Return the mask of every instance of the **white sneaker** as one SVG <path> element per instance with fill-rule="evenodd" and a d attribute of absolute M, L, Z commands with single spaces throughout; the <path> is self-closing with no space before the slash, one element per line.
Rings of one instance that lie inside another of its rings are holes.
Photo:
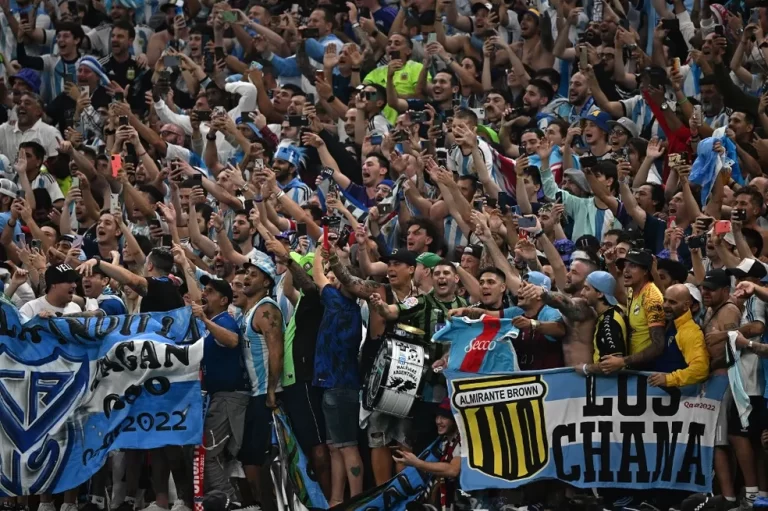
<path fill-rule="evenodd" d="M 739 506 L 733 508 L 729 511 L 751 511 L 753 508 L 754 500 L 746 498 L 747 497 L 742 497 L 741 501 Z"/>
<path fill-rule="evenodd" d="M 60 509 L 60 511 L 78 511 L 78 507 L 77 504 L 71 503 L 63 503 Z"/>
<path fill-rule="evenodd" d="M 38 507 L 38 511 L 56 511 L 55 504 L 52 502 L 47 502 L 45 503 L 40 503 Z"/>
<path fill-rule="evenodd" d="M 186 506 L 183 500 L 176 500 L 173 505 L 171 509 L 171 511 L 192 511 L 191 509 Z"/>
<path fill-rule="evenodd" d="M 145 508 L 141 511 L 170 511 L 166 508 L 164 508 L 158 505 L 153 501 Z"/>
<path fill-rule="evenodd" d="M 233 510 L 236 511 L 262 511 L 262 509 L 260 505 L 253 505 L 237 510 Z"/>

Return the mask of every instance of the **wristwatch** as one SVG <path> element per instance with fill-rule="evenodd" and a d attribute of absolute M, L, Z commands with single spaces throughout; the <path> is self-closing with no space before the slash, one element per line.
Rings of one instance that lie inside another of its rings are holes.
<path fill-rule="evenodd" d="M 536 331 L 539 325 L 539 321 L 531 319 L 531 329 L 534 333 Z"/>
<path fill-rule="evenodd" d="M 751 350 L 753 349 L 753 341 L 750 340 L 748 343 L 747 348 Z"/>

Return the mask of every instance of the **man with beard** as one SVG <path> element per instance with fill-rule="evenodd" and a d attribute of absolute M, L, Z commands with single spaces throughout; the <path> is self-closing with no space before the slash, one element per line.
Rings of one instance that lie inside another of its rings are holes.
<path fill-rule="evenodd" d="M 585 375 L 589 374 L 600 373 L 599 362 L 603 357 L 611 355 L 626 356 L 626 346 L 628 330 L 628 321 L 614 294 L 616 282 L 612 275 L 603 271 L 596 271 L 588 275 L 581 290 L 580 295 L 597 314 L 593 339 L 593 357 L 591 363 L 585 363 L 581 366 L 576 365 L 575 369 Z"/>
<path fill-rule="evenodd" d="M 95 268 L 91 275 L 82 277 L 82 283 L 85 299 L 84 315 L 90 312 L 97 316 L 111 316 L 124 315 L 128 313 L 123 300 L 117 295 L 113 293 L 109 286 L 110 280 L 103 271 Z"/>
<path fill-rule="evenodd" d="M 629 301 L 628 312 L 631 334 L 628 348 L 629 356 L 625 357 L 614 355 L 603 357 L 599 364 L 601 371 L 607 374 L 629 367 L 640 370 L 650 368 L 655 360 L 663 353 L 665 344 L 665 320 L 662 306 L 663 298 L 657 286 L 653 283 L 651 273 L 653 258 L 650 252 L 643 250 L 631 250 L 626 257 L 617 261 L 617 265 L 623 273 L 625 286 L 628 290 Z"/>
<path fill-rule="evenodd" d="M 130 54 L 136 37 L 136 29 L 130 22 L 123 20 L 114 22 L 110 37 L 111 41 L 111 53 L 99 61 L 111 79 L 124 89 L 130 85 L 126 99 L 130 105 L 132 111 L 141 116 L 146 109 L 145 92 L 152 88 L 152 73 L 147 71 L 144 67 L 144 62 L 140 63 Z"/>
<path fill-rule="evenodd" d="M 737 210 L 742 210 L 746 212 L 746 218 L 742 223 L 743 228 L 749 228 L 759 233 L 763 239 L 763 245 L 762 254 L 756 254 L 758 257 L 763 254 L 768 254 L 768 231 L 759 225 L 758 221 L 761 215 L 763 204 L 763 196 L 756 187 L 750 185 L 737 190 L 734 195 L 734 203 L 732 207 Z"/>
<path fill-rule="evenodd" d="M 39 95 L 32 93 L 23 93 L 16 109 L 18 120 L 14 123 L 7 122 L 0 125 L 0 154 L 4 155 L 12 162 L 16 159 L 22 142 L 35 141 L 44 148 L 42 159 L 57 155 L 58 140 L 62 138 L 61 133 L 54 127 L 45 123 L 42 119 L 44 111 L 44 104 Z"/>
<path fill-rule="evenodd" d="M 519 132 L 531 128 L 537 128 L 544 131 L 554 118 L 553 114 L 547 112 L 546 107 L 554 96 L 554 91 L 551 85 L 546 81 L 542 79 L 532 79 L 526 87 L 523 96 L 523 111 L 512 121 L 510 125 L 513 130 Z"/>
<path fill-rule="evenodd" d="M 235 490 L 232 486 L 225 470 L 226 464 L 237 455 L 243 440 L 245 415 L 249 400 L 250 384 L 243 357 L 242 338 L 238 324 L 227 311 L 233 299 L 233 291 L 228 282 L 204 276 L 200 281 L 204 286 L 200 304 L 192 303 L 192 314 L 203 322 L 208 332 L 204 340 L 204 352 L 201 364 L 203 386 L 210 399 L 206 412 L 204 427 L 206 452 L 204 471 L 205 491 L 224 491 L 230 499 L 235 499 Z"/>
<path fill-rule="evenodd" d="M 710 371 L 714 374 L 726 374 L 726 336 L 711 335 L 717 333 L 739 330 L 742 314 L 731 295 L 731 279 L 725 269 L 714 269 L 707 272 L 701 287 L 703 305 L 707 308 L 702 326 L 705 336 L 710 362 Z M 736 491 L 731 471 L 731 458 L 728 451 L 729 443 L 736 449 L 740 447 L 739 440 L 734 445 L 731 440 L 732 435 L 741 435 L 741 426 L 731 392 L 726 392 L 718 417 L 716 430 L 714 468 L 724 498 L 730 502 L 736 502 Z M 757 487 L 753 469 L 744 474 L 748 486 Z M 744 456 L 751 456 L 751 452 L 745 452 L 739 449 L 737 458 L 742 472 L 747 468 L 740 463 Z M 765 406 L 761 403 L 758 409 Z"/>
<path fill-rule="evenodd" d="M 566 328 L 561 315 L 557 310 L 545 304 L 541 297 L 541 290 L 549 292 L 551 288 L 551 280 L 545 275 L 539 272 L 534 271 L 528 273 L 521 283 L 518 293 L 517 305 L 504 310 L 501 316 L 512 318 L 512 324 L 520 330 L 518 337 L 512 340 L 521 370 L 537 370 L 564 367 L 564 351 L 562 345 L 566 332 Z"/>
<path fill-rule="evenodd" d="M 716 87 L 716 81 L 713 75 L 703 75 L 699 81 L 700 91 L 700 95 L 703 117 L 703 124 L 708 126 L 713 130 L 719 128 L 728 126 L 730 117 L 732 110 L 724 106 L 724 99 L 722 95 Z"/>
<path fill-rule="evenodd" d="M 666 329 L 666 341 L 663 353 L 653 363 L 652 373 L 648 378 L 648 384 L 652 386 L 671 387 L 679 387 L 695 384 L 705 380 L 709 374 L 709 356 L 707 352 L 702 331 L 694 321 L 691 312 L 692 299 L 687 287 L 682 284 L 676 284 L 669 287 L 665 292 L 665 297 L 663 307 L 667 322 Z"/>
<path fill-rule="evenodd" d="M 98 110 L 109 106 L 111 99 L 106 87 L 110 85 L 110 81 L 105 71 L 97 59 L 91 56 L 84 56 L 76 61 L 76 76 L 77 86 L 71 85 L 47 105 L 46 113 L 53 119 L 56 125 L 63 126 L 72 121 L 81 133 L 101 134 L 105 123 Z"/>
<path fill-rule="evenodd" d="M 132 0 L 118 0 L 112 2 L 109 14 L 112 23 L 102 25 L 93 29 L 87 33 L 82 45 L 83 49 L 102 56 L 108 55 L 112 40 L 112 27 L 119 22 L 126 22 L 131 24 L 135 17 L 136 2 Z M 136 28 L 138 38 L 134 36 L 131 47 L 133 54 L 141 56 L 145 61 L 147 57 L 143 55 L 147 50 L 148 43 L 152 35 L 152 30 L 148 27 L 143 26 Z"/>
<path fill-rule="evenodd" d="M 252 224 L 248 212 L 244 210 L 234 211 L 234 218 L 231 227 L 231 242 L 229 234 L 224 230 L 217 231 L 217 238 L 218 246 L 222 256 L 236 266 L 240 266 L 246 263 L 248 260 L 262 254 L 253 245 L 253 238 L 256 232 L 255 228 Z M 237 245 L 237 250 L 233 247 L 233 243 Z"/>
<path fill-rule="evenodd" d="M 516 43 L 513 47 L 517 51 L 521 50 L 523 63 L 536 71 L 541 69 L 552 68 L 554 64 L 555 60 L 552 50 L 551 39 L 542 38 L 541 27 L 541 15 L 539 11 L 533 8 L 528 8 L 520 17 L 520 26 L 522 42 L 522 48 L 519 48 L 520 43 Z"/>
<path fill-rule="evenodd" d="M 566 98 L 555 100 L 545 107 L 544 111 L 554 114 L 565 119 L 570 125 L 589 115 L 594 107 L 594 100 L 591 96 L 591 90 L 588 83 L 587 78 L 583 73 L 577 72 L 571 77 L 567 100 Z"/>
<path fill-rule="evenodd" d="M 300 205 L 307 201 L 313 192 L 297 175 L 303 156 L 302 150 L 296 146 L 288 145 L 283 145 L 277 151 L 274 157 L 273 168 L 276 174 L 276 179 L 278 187 L 296 203 Z"/>
<path fill-rule="evenodd" d="M 81 308 L 72 301 L 79 278 L 78 274 L 70 265 L 63 264 L 56 266 L 49 266 L 45 273 L 46 293 L 45 295 L 28 302 L 19 309 L 20 318 L 23 324 L 36 317 L 49 318 L 54 316 L 81 312 Z"/>
<path fill-rule="evenodd" d="M 364 280 L 351 274 L 346 266 L 342 264 L 335 252 L 329 258 L 331 270 L 347 291 L 357 298 L 369 300 L 375 292 L 382 297 L 386 304 L 407 304 L 417 302 L 416 290 L 411 281 L 416 265 L 416 254 L 405 250 L 395 250 L 386 258 L 388 285 L 383 285 L 371 280 Z M 406 420 L 394 421 L 391 416 L 379 414 L 380 421 L 371 420 L 368 431 L 368 439 L 371 455 L 373 473 L 376 484 L 382 484 L 392 477 L 392 460 L 388 445 L 394 439 L 404 448 L 412 446 L 413 432 L 411 422 Z M 372 308 L 367 338 L 362 348 L 361 361 L 361 372 L 366 373 L 371 366 L 381 344 L 383 334 L 394 326 Z"/>
<path fill-rule="evenodd" d="M 274 264 L 266 255 L 249 260 L 244 266 L 246 274 L 243 291 L 248 297 L 248 310 L 244 312 L 244 358 L 251 385 L 251 395 L 245 415 L 243 444 L 237 457 L 242 464 L 253 499 L 266 501 L 269 497 L 267 492 L 261 486 L 261 470 L 266 458 L 266 452 L 271 436 L 271 410 L 277 406 L 276 394 L 281 388 L 280 382 L 284 361 L 284 325 L 278 304 L 270 296 L 274 287 L 276 274 Z M 252 503 L 243 503 L 246 507 Z"/>
<path fill-rule="evenodd" d="M 445 259 L 440 259 L 432 270 L 432 280 L 434 287 L 430 292 L 418 296 L 415 302 L 411 301 L 406 303 L 388 304 L 383 301 L 380 295 L 374 293 L 371 298 L 371 304 L 382 317 L 391 322 L 404 323 L 413 326 L 425 332 L 424 341 L 429 342 L 433 333 L 444 324 L 450 310 L 466 307 L 467 303 L 464 298 L 457 296 L 459 278 L 454 265 Z M 440 353 L 432 354 L 432 360 L 441 357 Z M 442 315 L 443 321 L 439 320 Z"/>
<path fill-rule="evenodd" d="M 478 280 L 480 291 L 480 302 L 474 306 L 470 306 L 450 311 L 452 316 L 466 316 L 475 319 L 480 318 L 483 314 L 487 314 L 497 317 L 504 317 L 504 297 L 507 291 L 506 280 L 506 274 L 501 270 L 495 267 L 487 267 L 479 270 Z"/>
<path fill-rule="evenodd" d="M 379 185 L 384 184 L 391 190 L 395 185 L 386 178 L 390 169 L 389 163 L 381 153 L 375 152 L 369 153 L 362 165 L 362 186 L 354 182 L 347 176 L 353 173 L 343 173 L 339 167 L 338 163 L 330 153 L 328 147 L 321 137 L 315 134 L 305 134 L 305 144 L 316 148 L 322 165 L 333 170 L 332 178 L 345 195 L 352 197 L 365 206 L 370 208 L 378 203 L 377 196 Z"/>

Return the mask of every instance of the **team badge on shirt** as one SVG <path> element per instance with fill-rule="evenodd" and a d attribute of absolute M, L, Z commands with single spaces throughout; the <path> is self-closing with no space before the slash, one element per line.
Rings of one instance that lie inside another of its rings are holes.
<path fill-rule="evenodd" d="M 402 304 L 406 309 L 410 309 L 418 305 L 418 299 L 412 296 L 407 298 L 402 302 Z"/>
<path fill-rule="evenodd" d="M 126 78 L 131 81 L 135 79 L 135 69 L 132 67 L 130 67 L 126 72 Z"/>

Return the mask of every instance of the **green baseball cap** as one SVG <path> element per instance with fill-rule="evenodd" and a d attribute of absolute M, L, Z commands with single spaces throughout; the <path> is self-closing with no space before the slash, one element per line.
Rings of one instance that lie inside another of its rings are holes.
<path fill-rule="evenodd" d="M 430 252 L 424 252 L 417 257 L 416 260 L 417 263 L 421 264 L 427 268 L 432 269 L 439 263 L 442 258 L 438 255 L 434 253 Z"/>

